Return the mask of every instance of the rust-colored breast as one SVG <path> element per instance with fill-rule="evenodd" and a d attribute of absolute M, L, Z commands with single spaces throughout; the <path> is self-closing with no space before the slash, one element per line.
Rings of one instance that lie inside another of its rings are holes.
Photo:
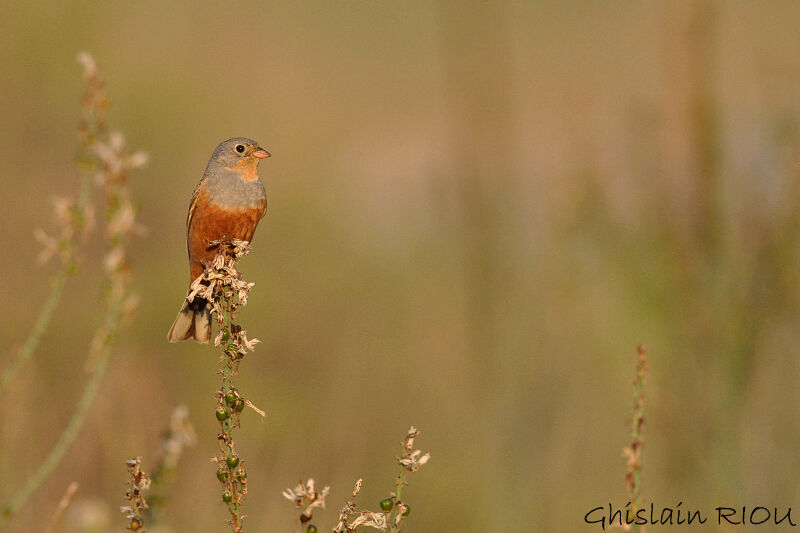
<path fill-rule="evenodd" d="M 206 264 L 214 258 L 215 250 L 207 250 L 209 242 L 227 237 L 248 241 L 252 241 L 255 230 L 266 209 L 266 202 L 257 208 L 243 209 L 234 209 L 227 207 L 221 207 L 213 202 L 205 190 L 200 187 L 191 211 L 187 231 L 187 241 L 189 256 L 191 281 L 195 279 L 202 274 Z"/>

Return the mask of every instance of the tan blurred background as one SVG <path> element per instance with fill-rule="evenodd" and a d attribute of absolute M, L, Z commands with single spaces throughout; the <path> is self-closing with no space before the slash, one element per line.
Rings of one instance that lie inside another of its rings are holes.
<path fill-rule="evenodd" d="M 133 243 L 134 285 L 142 304 L 115 347 L 111 365 L 82 435 L 9 530 L 40 531 L 69 481 L 79 481 L 78 500 L 100 500 L 112 517 L 105 530 L 121 530 L 126 458 L 142 454 L 147 469 L 174 405 L 187 404 L 200 441 L 186 453 L 163 524 L 175 531 L 225 531 L 225 514 L 214 473 L 216 352 L 195 344 L 169 345 L 164 338 L 188 284 L 183 227 L 189 196 L 217 142 L 238 134 L 255 138 L 274 155 L 260 166 L 271 204 L 241 270 L 256 284 L 242 322 L 264 343 L 243 363 L 240 390 L 268 413 L 264 422 L 248 412 L 237 442 L 249 472 L 247 531 L 290 531 L 295 512 L 279 493 L 305 476 L 333 486 L 328 511 L 314 518 L 321 531 L 330 529 L 356 478 L 365 478 L 360 503 L 374 509 L 391 488 L 399 440 L 412 422 L 423 430 L 417 444 L 433 456 L 405 493 L 413 508 L 406 531 L 577 531 L 590 507 L 627 502 L 621 448 L 626 444 L 636 343 L 646 343 L 650 356 L 643 493 L 647 502 L 710 509 L 718 505 L 789 506 L 800 498 L 798 315 L 800 308 L 800 93 L 800 7 L 794 2 L 485 2 L 349 1 L 333 2 L 2 2 L 0 6 L 0 198 L 0 279 L 2 366 L 23 340 L 46 293 L 51 266 L 35 266 L 34 227 L 52 228 L 51 197 L 76 190 L 75 133 L 82 84 L 75 54 L 84 49 L 94 54 L 109 83 L 110 123 L 124 132 L 130 146 L 150 152 L 151 164 L 131 174 L 134 199 L 149 234 Z M 0 500 L 7 499 L 53 445 L 84 386 L 86 345 L 98 319 L 97 253 L 88 253 L 36 358 L 3 395 L 0 452 Z"/>

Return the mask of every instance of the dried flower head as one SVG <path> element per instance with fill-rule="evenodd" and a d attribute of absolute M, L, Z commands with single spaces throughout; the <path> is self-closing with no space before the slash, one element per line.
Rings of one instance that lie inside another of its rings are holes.
<path fill-rule="evenodd" d="M 211 311 L 217 314 L 217 321 L 222 320 L 221 300 L 235 298 L 239 301 L 234 301 L 234 309 L 246 305 L 249 291 L 254 284 L 243 280 L 237 268 L 236 262 L 250 252 L 250 246 L 248 242 L 236 239 L 211 241 L 208 246 L 209 250 L 217 249 L 217 254 L 211 264 L 207 267 L 202 275 L 193 281 L 187 299 L 191 302 L 198 296 L 216 304 Z"/>
<path fill-rule="evenodd" d="M 99 76 L 99 72 L 96 63 L 94 59 L 88 52 L 83 51 L 77 54 L 77 60 L 83 68 L 83 73 L 86 80 L 90 80 Z"/>
<path fill-rule="evenodd" d="M 40 228 L 34 229 L 34 238 L 44 247 L 36 259 L 41 263 L 45 263 L 51 258 L 58 255 L 64 265 L 74 262 L 76 254 L 76 248 L 92 230 L 94 225 L 94 208 L 89 202 L 76 203 L 72 198 L 62 197 L 56 197 L 52 199 L 53 209 L 53 215 L 58 227 L 58 235 L 53 237 Z"/>
<path fill-rule="evenodd" d="M 407 470 L 411 472 L 415 472 L 423 465 L 427 463 L 430 458 L 430 453 L 426 453 L 422 456 L 420 450 L 415 450 L 405 457 L 399 459 L 399 463 L 403 465 Z"/>
<path fill-rule="evenodd" d="M 385 513 L 377 513 L 365 510 L 362 510 L 359 516 L 348 525 L 348 530 L 355 530 L 356 527 L 361 526 L 366 526 L 381 530 L 386 530 L 388 526 Z"/>
<path fill-rule="evenodd" d="M 325 502 L 330 490 L 330 486 L 325 486 L 321 492 L 315 490 L 315 483 L 313 479 L 309 478 L 305 483 L 301 482 L 294 488 L 287 489 L 282 493 L 285 498 L 294 501 L 297 508 L 301 511 L 299 520 L 302 524 L 311 520 L 314 508 L 325 508 Z"/>
<path fill-rule="evenodd" d="M 172 470 L 176 469 L 179 460 L 185 448 L 194 444 L 196 438 L 194 429 L 189 420 L 188 409 L 184 404 L 175 408 L 171 414 L 169 430 L 161 445 L 162 462 L 165 469 Z"/>
<path fill-rule="evenodd" d="M 337 524 L 333 529 L 333 533 L 342 533 L 351 529 L 347 527 L 347 521 L 354 512 L 355 512 L 356 508 L 354 501 L 348 500 L 345 505 L 341 510 L 339 515 Z M 352 494 L 353 500 L 358 496 L 362 486 L 362 479 L 358 479 L 354 487 Z"/>
<path fill-rule="evenodd" d="M 203 274 L 192 282 L 187 300 L 191 302 L 198 297 L 208 300 L 220 330 L 214 340 L 215 347 L 221 346 L 224 342 L 229 347 L 232 343 L 239 358 L 254 350 L 259 341 L 257 338 L 249 339 L 246 331 L 237 326 L 226 332 L 224 325 L 226 311 L 233 319 L 238 308 L 246 305 L 249 292 L 254 285 L 244 280 L 237 268 L 237 261 L 247 255 L 251 249 L 248 242 L 236 239 L 224 239 L 210 242 L 208 248 L 217 250 L 217 254 L 212 262 L 205 270 Z"/>
<path fill-rule="evenodd" d="M 401 502 L 397 502 L 395 506 L 395 511 L 394 526 L 399 526 L 402 521 L 408 516 L 409 507 L 407 503 Z"/>
<path fill-rule="evenodd" d="M 109 134 L 109 138 L 107 143 L 96 142 L 93 146 L 93 151 L 102 163 L 102 171 L 96 175 L 96 182 L 103 185 L 108 179 L 112 179 L 120 175 L 126 170 L 137 168 L 145 165 L 148 161 L 149 157 L 146 152 L 140 151 L 130 155 L 127 153 L 124 136 L 120 131 L 114 131 Z"/>
<path fill-rule="evenodd" d="M 337 524 L 333 529 L 333 533 L 355 533 L 358 527 L 368 527 L 391 533 L 399 532 L 403 521 L 409 516 L 410 506 L 405 502 L 401 500 L 403 489 L 407 484 L 406 477 L 409 472 L 415 472 L 430 460 L 430 455 L 414 449 L 414 440 L 419 434 L 419 430 L 411 426 L 402 442 L 402 455 L 397 458 L 400 468 L 400 472 L 396 479 L 395 491 L 380 502 L 381 512 L 375 512 L 365 509 L 358 511 L 354 501 L 363 486 L 361 478 L 356 482 L 351 499 L 347 501 L 340 511 Z M 303 495 L 308 493 L 310 486 L 301 484 L 294 489 L 285 491 L 283 496 L 295 501 L 299 509 L 303 501 Z M 311 483 L 310 490 L 314 489 Z"/>
<path fill-rule="evenodd" d="M 402 444 L 405 451 L 404 455 L 398 458 L 398 462 L 402 465 L 410 472 L 416 472 L 420 467 L 428 462 L 430 458 L 430 453 L 421 454 L 423 453 L 419 450 L 413 450 L 413 444 L 414 440 L 419 434 L 419 430 L 412 426 L 411 426 Z"/>
<path fill-rule="evenodd" d="M 143 492 L 149 489 L 151 484 L 151 479 L 141 468 L 141 457 L 126 461 L 126 465 L 130 476 L 130 483 L 124 497 L 128 500 L 129 504 L 120 508 L 122 512 L 129 521 L 128 529 L 135 531 L 143 531 L 143 513 L 148 507 L 144 497 Z"/>

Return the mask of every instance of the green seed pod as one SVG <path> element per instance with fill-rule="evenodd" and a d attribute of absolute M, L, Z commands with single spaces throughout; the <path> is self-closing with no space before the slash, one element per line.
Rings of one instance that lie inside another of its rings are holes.
<path fill-rule="evenodd" d="M 227 419 L 229 415 L 228 411 L 224 408 L 220 407 L 216 409 L 216 417 L 219 421 L 223 421 Z"/>
<path fill-rule="evenodd" d="M 235 353 L 238 349 L 238 348 L 235 344 L 231 343 L 226 346 L 226 351 L 230 353 L 231 354 Z"/>
<path fill-rule="evenodd" d="M 384 498 L 386 499 L 382 499 L 379 503 L 380 507 L 382 510 L 387 512 L 391 510 L 393 506 L 393 500 L 390 498 Z"/>
<path fill-rule="evenodd" d="M 404 503 L 404 506 L 405 508 L 402 513 L 401 516 L 405 518 L 406 517 L 410 514 L 410 507 L 409 505 Z"/>
<path fill-rule="evenodd" d="M 235 455 L 232 455 L 227 458 L 226 462 L 227 464 L 230 468 L 234 468 L 238 466 L 240 461 L 239 457 Z"/>
<path fill-rule="evenodd" d="M 230 334 L 228 331 L 224 331 L 221 340 L 222 343 L 227 342 L 230 338 Z"/>
<path fill-rule="evenodd" d="M 236 401 L 237 397 L 235 393 L 236 392 L 230 391 L 225 395 L 225 402 L 228 406 L 232 406 Z"/>
<path fill-rule="evenodd" d="M 130 525 L 130 530 L 136 532 L 136 531 L 140 531 L 142 527 L 142 523 L 140 519 L 133 517 L 135 518 L 131 518 Z"/>
<path fill-rule="evenodd" d="M 245 484 L 247 480 L 247 474 L 243 470 L 239 470 L 236 475 L 237 480 L 242 484 Z"/>
<path fill-rule="evenodd" d="M 309 524 L 306 528 L 306 533 L 317 533 L 318 530 L 316 526 L 312 524 Z"/>
<path fill-rule="evenodd" d="M 227 491 L 223 493 L 222 498 L 223 502 L 227 503 L 231 503 L 233 498 L 230 492 Z"/>
<path fill-rule="evenodd" d="M 221 468 L 219 469 L 218 469 L 216 474 L 219 481 L 225 484 L 228 478 L 228 472 Z"/>
<path fill-rule="evenodd" d="M 245 404 L 244 400 L 238 399 L 237 400 L 233 407 L 235 411 L 240 413 L 244 410 Z"/>

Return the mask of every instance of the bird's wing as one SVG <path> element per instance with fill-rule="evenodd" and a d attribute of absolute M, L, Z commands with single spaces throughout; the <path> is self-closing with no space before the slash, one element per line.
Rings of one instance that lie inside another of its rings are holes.
<path fill-rule="evenodd" d="M 189 245 L 189 232 L 192 219 L 195 210 L 197 206 L 197 200 L 200 192 L 206 181 L 205 177 L 199 181 L 194 190 L 191 199 L 187 216 L 186 226 L 187 238 L 187 250 Z"/>

